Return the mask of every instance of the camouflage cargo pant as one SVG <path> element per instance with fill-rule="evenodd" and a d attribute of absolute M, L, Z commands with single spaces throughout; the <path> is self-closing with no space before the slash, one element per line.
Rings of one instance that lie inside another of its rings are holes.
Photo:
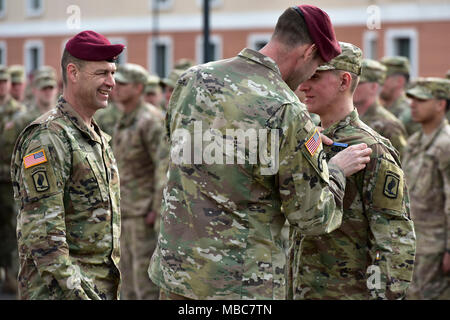
<path fill-rule="evenodd" d="M 130 300 L 157 300 L 159 295 L 159 288 L 150 280 L 147 272 L 151 256 L 156 246 L 157 238 L 157 234 L 152 227 L 146 225 L 144 216 L 143 217 L 127 218 L 121 220 L 122 228 L 120 241 L 121 251 L 120 267 L 122 276 L 122 282 L 121 299 Z"/>
<path fill-rule="evenodd" d="M 415 261 L 413 279 L 407 295 L 407 299 L 416 300 L 432 300 L 430 299 L 446 300 L 450 299 L 450 275 L 444 275 L 442 268 L 443 253 L 437 253 L 435 254 L 416 254 Z"/>

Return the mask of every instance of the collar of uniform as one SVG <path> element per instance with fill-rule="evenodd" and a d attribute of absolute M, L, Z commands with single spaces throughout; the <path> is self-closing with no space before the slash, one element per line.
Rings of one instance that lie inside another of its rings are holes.
<path fill-rule="evenodd" d="M 339 121 L 336 122 L 328 128 L 321 133 L 331 138 L 332 137 L 334 136 L 336 131 L 347 126 L 351 123 L 359 119 L 358 113 L 356 109 L 355 107 L 349 114 Z"/>
<path fill-rule="evenodd" d="M 243 57 L 265 66 L 281 76 L 281 73 L 275 61 L 269 57 L 264 55 L 257 51 L 248 48 L 244 48 L 238 55 L 238 56 Z"/>
<path fill-rule="evenodd" d="M 97 142 L 101 144 L 102 142 L 101 137 L 96 133 L 101 131 L 96 122 L 92 118 L 91 124 L 92 122 L 93 128 L 89 128 L 78 113 L 73 108 L 65 99 L 61 96 L 58 101 L 57 107 L 61 112 L 65 116 L 81 131 L 88 135 L 92 140 Z"/>

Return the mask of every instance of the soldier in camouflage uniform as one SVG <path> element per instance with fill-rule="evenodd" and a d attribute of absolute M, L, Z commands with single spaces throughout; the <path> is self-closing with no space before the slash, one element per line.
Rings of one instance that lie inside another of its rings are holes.
<path fill-rule="evenodd" d="M 0 65 L 0 144 L 1 148 L 0 157 L 0 250 L 0 268 L 4 269 L 6 274 L 3 289 L 11 293 L 15 293 L 17 287 L 16 282 L 16 274 L 13 260 L 16 253 L 15 220 L 16 213 L 9 170 L 12 152 L 17 135 L 14 130 L 14 122 L 25 110 L 25 106 L 18 102 L 10 95 L 11 77 L 6 67 Z"/>
<path fill-rule="evenodd" d="M 354 104 L 358 111 L 361 120 L 370 127 L 385 138 L 388 138 L 394 147 L 401 155 L 406 144 L 406 131 L 402 123 L 390 112 L 381 105 L 379 99 L 379 94 L 380 88 L 383 84 L 386 73 L 386 68 L 380 63 L 374 60 L 368 59 L 364 59 L 362 63 L 362 69 L 359 82 L 353 97 Z"/>
<path fill-rule="evenodd" d="M 115 75 L 116 83 L 116 98 L 122 104 L 124 112 L 116 127 L 113 142 L 113 147 L 117 160 L 121 181 L 121 210 L 122 224 L 121 251 L 122 299 L 154 300 L 158 299 L 159 289 L 148 277 L 147 271 L 149 260 L 156 246 L 157 233 L 153 226 L 159 213 L 162 199 L 162 190 L 165 183 L 165 176 L 167 168 L 168 153 L 162 113 L 157 107 L 144 102 L 144 88 L 148 79 L 148 73 L 142 66 L 130 63 L 119 67 Z"/>
<path fill-rule="evenodd" d="M 349 148 L 330 160 L 329 165 L 319 157 L 322 150 L 320 136 L 304 106 L 293 92 L 301 82 L 309 77 L 320 63 L 331 59 L 341 52 L 327 14 L 317 7 L 304 5 L 287 9 L 279 18 L 272 40 L 259 52 L 249 49 L 242 50 L 236 57 L 191 68 L 180 77 L 170 102 L 166 121 L 171 149 L 167 186 L 164 191 L 160 232 L 157 246 L 149 267 L 149 276 L 162 289 L 161 298 L 174 299 L 286 299 L 285 256 L 280 233 L 287 217 L 291 226 L 307 234 L 320 234 L 332 231 L 340 225 L 342 196 L 345 186 L 345 177 L 363 168 L 371 150 L 364 145 Z M 253 134 L 259 133 L 260 161 L 256 161 L 257 139 Z"/>
<path fill-rule="evenodd" d="M 165 104 L 164 97 L 161 85 L 161 81 L 159 77 L 155 75 L 149 75 L 144 91 L 144 98 L 145 102 L 146 102 L 153 105 L 157 107 L 162 111 L 165 111 Z"/>
<path fill-rule="evenodd" d="M 410 71 L 410 67 L 408 58 L 400 56 L 394 56 L 392 57 L 384 57 L 379 61 L 387 68 L 386 79 L 381 90 L 380 97 L 383 101 L 383 105 L 403 123 L 408 135 L 409 136 L 420 129 L 420 125 L 411 119 L 410 101 L 406 98 L 405 90 L 409 83 Z"/>
<path fill-rule="evenodd" d="M 10 73 L 11 77 L 11 86 L 10 93 L 13 98 L 19 102 L 24 103 L 25 95 L 25 90 L 27 86 L 27 82 L 25 69 L 24 66 L 20 65 L 13 65 L 8 68 L 8 72 Z"/>
<path fill-rule="evenodd" d="M 411 204 L 411 215 L 415 223 L 417 236 L 417 253 L 413 281 L 408 296 L 412 299 L 450 299 L 450 127 L 444 113 L 449 110 L 450 100 L 450 80 L 439 78 L 421 78 L 407 91 L 407 95 L 412 99 L 411 107 L 413 120 L 421 124 L 422 129 L 409 138 L 403 162 L 404 169 L 410 192 Z"/>
<path fill-rule="evenodd" d="M 120 256 L 119 238 L 120 234 L 119 179 L 117 167 L 112 151 L 108 144 L 110 137 L 101 131 L 92 117 L 96 110 L 107 106 L 108 94 L 115 84 L 113 74 L 116 68 L 114 61 L 123 49 L 124 45 L 113 45 L 104 37 L 92 31 L 86 31 L 78 34 L 67 42 L 62 59 L 64 91 L 55 108 L 40 117 L 24 129 L 17 141 L 12 159 L 11 172 L 16 202 L 20 208 L 17 223 L 17 235 L 20 265 L 19 274 L 19 291 L 21 299 L 118 299 L 120 287 L 120 272 L 118 267 Z"/>
<path fill-rule="evenodd" d="M 331 233 L 318 236 L 303 235 L 299 232 L 293 234 L 291 251 L 293 283 L 293 299 L 403 299 L 412 278 L 415 252 L 415 236 L 413 224 L 409 217 L 409 205 L 408 192 L 398 157 L 390 142 L 361 121 L 353 104 L 352 97 L 361 71 L 362 51 L 352 44 L 341 42 L 342 53 L 328 63 L 319 67 L 314 76 L 300 85 L 300 89 L 305 92 L 308 110 L 320 115 L 324 134 L 336 142 L 346 144 L 342 146 L 324 146 L 324 156 L 328 159 L 347 146 L 365 142 L 373 150 L 370 162 L 365 169 L 347 178 L 344 200 L 342 225 Z"/>

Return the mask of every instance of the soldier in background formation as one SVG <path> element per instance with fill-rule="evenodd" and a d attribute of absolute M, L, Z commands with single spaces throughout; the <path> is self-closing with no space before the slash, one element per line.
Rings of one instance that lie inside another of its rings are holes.
<path fill-rule="evenodd" d="M 411 120 L 411 116 L 410 103 L 406 96 L 405 91 L 409 83 L 410 75 L 410 67 L 408 58 L 399 56 L 394 56 L 392 57 L 384 57 L 379 61 L 387 68 L 386 79 L 384 82 L 380 96 L 383 106 L 398 118 L 403 124 L 409 136 L 420 129 L 420 125 Z"/>
<path fill-rule="evenodd" d="M 19 209 L 17 220 L 17 237 L 20 264 L 18 277 L 20 299 L 118 299 L 120 290 L 120 275 L 119 266 L 120 250 L 119 241 L 120 233 L 119 178 L 116 163 L 105 134 L 100 129 L 92 117 L 96 110 L 107 107 L 108 96 L 115 84 L 113 76 L 116 69 L 114 61 L 124 48 L 123 44 L 112 45 L 105 37 L 92 31 L 87 31 L 77 34 L 67 42 L 61 61 L 64 84 L 64 91 L 55 108 L 39 118 L 25 128 L 17 140 L 12 159 L 11 172 L 15 199 Z"/>
<path fill-rule="evenodd" d="M 147 272 L 149 260 L 156 246 L 157 232 L 154 227 L 159 214 L 168 158 L 167 142 L 165 140 L 164 119 L 160 109 L 144 101 L 144 91 L 148 81 L 148 73 L 142 66 L 130 63 L 119 66 L 115 75 L 116 83 L 116 99 L 122 105 L 123 113 L 114 131 L 113 148 L 117 160 L 121 183 L 121 208 L 122 226 L 121 247 L 122 299 L 158 299 L 160 289 L 150 281 Z"/>
<path fill-rule="evenodd" d="M 308 110 L 320 115 L 323 134 L 341 145 L 324 146 L 324 157 L 330 158 L 348 145 L 365 143 L 372 149 L 371 160 L 363 170 L 347 178 L 343 207 L 344 212 L 341 226 L 331 233 L 318 236 L 306 236 L 298 232 L 293 235 L 291 251 L 293 284 L 293 299 L 399 299 L 404 298 L 412 278 L 415 250 L 415 237 L 413 224 L 409 217 L 409 205 L 408 192 L 398 155 L 390 142 L 361 121 L 354 106 L 352 97 L 361 73 L 362 51 L 352 44 L 340 42 L 342 53 L 328 63 L 319 67 L 311 78 L 300 85 L 300 89 L 305 93 Z"/>
<path fill-rule="evenodd" d="M 17 210 L 14 203 L 10 172 L 11 156 L 17 136 L 14 129 L 14 123 L 26 109 L 25 106 L 13 98 L 10 93 L 11 85 L 11 77 L 10 70 L 4 66 L 0 65 L 0 145 L 1 149 L 0 156 L 0 250 L 0 268 L 3 268 L 4 277 L 1 289 L 5 292 L 15 294 L 17 291 L 16 272 L 17 268 L 17 251 L 15 231 Z"/>
<path fill-rule="evenodd" d="M 144 99 L 147 103 L 152 104 L 152 105 L 157 107 L 163 111 L 165 110 L 165 104 L 163 91 L 161 85 L 161 81 L 159 77 L 155 75 L 149 75 L 145 88 L 144 93 Z"/>
<path fill-rule="evenodd" d="M 179 78 L 186 70 L 194 65 L 194 62 L 191 60 L 183 58 L 178 61 L 175 65 L 174 69 L 170 72 L 167 78 L 162 79 L 161 83 L 162 82 L 164 86 L 164 90 L 165 106 L 164 114 L 165 114 L 169 104 L 171 96 Z"/>
<path fill-rule="evenodd" d="M 374 60 L 368 59 L 364 59 L 362 63 L 362 68 L 359 82 L 354 94 L 353 99 L 354 104 L 362 121 L 378 133 L 389 140 L 401 156 L 406 144 L 406 131 L 402 123 L 390 112 L 380 104 L 379 95 L 380 89 L 384 82 L 386 75 L 386 67 Z"/>
<path fill-rule="evenodd" d="M 409 299 L 435 299 L 450 300 L 450 127 L 445 116 L 450 107 L 450 80 L 439 78 L 419 78 L 407 92 L 408 97 L 412 99 L 411 108 L 413 121 L 421 124 L 421 129 L 408 139 L 408 143 L 404 153 L 403 165 L 410 193 L 411 203 L 411 214 L 416 227 L 417 241 L 417 252 L 412 285 L 408 294 Z"/>
<path fill-rule="evenodd" d="M 13 65 L 8 68 L 8 72 L 10 73 L 11 77 L 11 87 L 10 92 L 12 97 L 17 101 L 26 104 L 25 97 L 25 91 L 27 86 L 27 82 L 25 69 L 24 66 L 20 65 Z"/>

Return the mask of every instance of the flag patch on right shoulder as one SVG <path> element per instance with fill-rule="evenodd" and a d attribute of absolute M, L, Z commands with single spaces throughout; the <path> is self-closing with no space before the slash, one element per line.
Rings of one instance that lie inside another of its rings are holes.
<path fill-rule="evenodd" d="M 314 133 L 313 136 L 311 136 L 305 144 L 305 146 L 311 155 L 312 156 L 313 156 L 319 147 L 321 143 L 321 138 L 318 129 L 316 128 Z"/>
<path fill-rule="evenodd" d="M 28 155 L 23 158 L 25 168 L 29 168 L 36 165 L 47 162 L 47 160 L 44 149 L 42 149 L 38 151 Z"/>

